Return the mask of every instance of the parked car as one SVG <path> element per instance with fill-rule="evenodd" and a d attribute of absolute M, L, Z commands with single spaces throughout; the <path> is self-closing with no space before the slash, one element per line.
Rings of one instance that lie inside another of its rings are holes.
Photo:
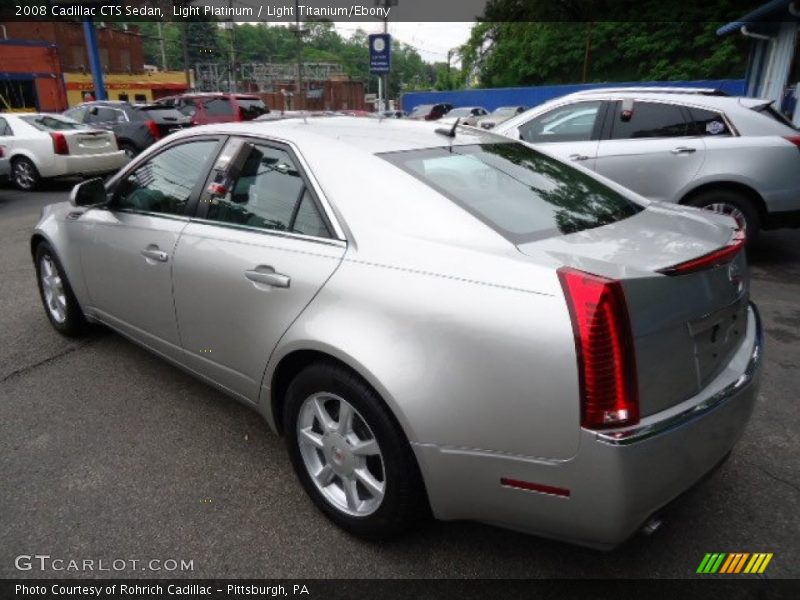
<path fill-rule="evenodd" d="M 442 120 L 442 122 L 452 124 L 458 119 L 460 124 L 474 126 L 480 118 L 485 116 L 489 113 L 483 107 L 457 107 L 450 110 Z"/>
<path fill-rule="evenodd" d="M 428 104 L 417 106 L 409 113 L 408 118 L 418 120 L 437 120 L 448 114 L 453 107 L 450 103 L 438 103 L 436 104 Z"/>
<path fill-rule="evenodd" d="M 124 101 L 94 101 L 81 104 L 64 112 L 65 116 L 95 128 L 113 131 L 117 138 L 119 146 L 129 158 L 132 158 L 163 136 L 189 125 L 189 118 L 174 109 L 158 105 L 133 105 Z"/>
<path fill-rule="evenodd" d="M 319 509 L 348 532 L 371 537 L 401 533 L 430 512 L 440 519 L 471 519 L 598 547 L 617 545 L 650 521 L 652 515 L 723 462 L 742 432 L 755 403 L 762 356 L 761 325 L 752 303 L 741 236 L 733 219 L 691 208 L 650 202 L 614 183 L 513 140 L 468 127 L 436 129 L 414 121 L 339 117 L 213 125 L 184 130 L 150 148 L 104 185 L 99 179 L 79 184 L 68 201 L 46 207 L 30 241 L 46 316 L 59 333 L 80 335 L 88 322 L 102 322 L 261 412 L 272 428 L 286 437 L 290 459 L 303 486 Z"/>
<path fill-rule="evenodd" d="M 487 115 L 477 120 L 476 126 L 485 129 L 491 129 L 500 123 L 516 115 L 526 111 L 529 108 L 525 106 L 503 106 L 497 108 Z"/>
<path fill-rule="evenodd" d="M 191 125 L 253 120 L 271 111 L 259 96 L 246 94 L 197 93 L 166 97 L 154 102 L 159 105 L 173 107 L 190 118 Z"/>
<path fill-rule="evenodd" d="M 9 168 L 11 181 L 20 189 L 27 191 L 35 189 L 42 179 L 79 175 L 100 175 L 114 172 L 127 163 L 128 159 L 123 151 L 119 150 L 114 134 L 108 131 L 92 129 L 62 115 L 46 113 L 5 113 L 0 116 L 0 148 Z"/>
<path fill-rule="evenodd" d="M 405 113 L 401 110 L 384 110 L 379 114 L 384 118 L 393 118 L 397 119 L 405 117 Z"/>
<path fill-rule="evenodd" d="M 764 99 L 723 96 L 714 91 L 656 92 L 628 88 L 606 91 L 602 89 L 580 92 L 545 103 L 498 125 L 494 131 L 535 145 L 562 158 L 579 163 L 651 199 L 695 206 L 733 216 L 745 230 L 749 243 L 757 238 L 761 230 L 800 224 L 800 134 Z"/>

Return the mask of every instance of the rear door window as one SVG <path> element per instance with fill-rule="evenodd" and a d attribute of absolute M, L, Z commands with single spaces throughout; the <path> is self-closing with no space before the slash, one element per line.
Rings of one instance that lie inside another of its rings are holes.
<path fill-rule="evenodd" d="M 520 143 L 512 142 L 458 146 L 379 154 L 383 158 L 439 192 L 516 244 L 554 236 L 582 231 L 620 221 L 642 211 L 641 206 L 586 174 Z"/>
<path fill-rule="evenodd" d="M 242 112 L 243 116 L 246 120 L 254 119 L 268 112 L 269 111 L 264 102 L 258 98 L 237 98 L 237 102 Z"/>
<path fill-rule="evenodd" d="M 625 121 L 621 118 L 621 104 L 617 102 L 617 108 L 612 115 L 612 122 L 611 139 L 626 139 L 649 138 L 678 137 L 690 135 L 688 124 L 680 107 L 671 104 L 635 101 L 633 105 L 633 111 L 629 120 Z"/>
<path fill-rule="evenodd" d="M 522 140 L 532 143 L 544 143 L 573 141 L 587 141 L 592 140 L 598 118 L 601 113 L 602 101 L 593 101 L 589 102 L 581 102 L 559 107 L 545 113 L 527 122 L 519 127 L 520 136 Z"/>
<path fill-rule="evenodd" d="M 232 105 L 229 99 L 225 98 L 212 98 L 204 100 L 204 105 L 208 116 L 234 116 L 234 111 Z"/>
<path fill-rule="evenodd" d="M 126 122 L 126 117 L 122 111 L 117 109 L 105 107 L 94 107 L 88 110 L 85 120 L 86 123 Z"/>

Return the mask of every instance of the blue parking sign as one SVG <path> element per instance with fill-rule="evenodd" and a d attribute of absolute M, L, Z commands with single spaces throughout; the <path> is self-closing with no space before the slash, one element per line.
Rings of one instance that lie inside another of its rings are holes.
<path fill-rule="evenodd" d="M 384 74 L 390 72 L 391 64 L 391 34 L 369 34 L 370 68 L 370 74 Z"/>

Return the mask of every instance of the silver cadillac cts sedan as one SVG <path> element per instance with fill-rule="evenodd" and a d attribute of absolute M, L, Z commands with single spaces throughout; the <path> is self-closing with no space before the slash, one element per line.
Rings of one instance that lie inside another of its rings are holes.
<path fill-rule="evenodd" d="M 652 203 L 610 181 L 510 139 L 479 130 L 406 121 L 337 117 L 205 126 L 173 134 L 144 152 L 104 185 L 99 179 L 77 185 L 69 201 L 46 207 L 30 241 L 46 316 L 65 335 L 85 333 L 88 323 L 103 323 L 260 412 L 273 430 L 285 436 L 291 461 L 309 497 L 331 520 L 352 533 L 372 538 L 396 534 L 431 513 L 439 519 L 470 519 L 600 548 L 613 548 L 649 522 L 658 511 L 724 461 L 742 432 L 755 402 L 762 354 L 761 325 L 750 298 L 741 236 L 731 218 L 685 207 Z"/>

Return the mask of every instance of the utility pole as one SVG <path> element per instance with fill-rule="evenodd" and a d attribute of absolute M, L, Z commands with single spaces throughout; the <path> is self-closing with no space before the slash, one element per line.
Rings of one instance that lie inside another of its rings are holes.
<path fill-rule="evenodd" d="M 93 79 L 94 89 L 94 98 L 97 100 L 106 100 L 107 98 L 102 67 L 97 41 L 95 27 L 91 17 L 86 17 L 83 22 L 84 36 Z"/>
<path fill-rule="evenodd" d="M 295 0 L 295 14 L 296 20 L 294 30 L 297 45 L 296 52 L 297 67 L 296 80 L 293 109 L 298 109 L 301 96 L 303 97 L 303 108 L 305 108 L 305 97 L 302 93 L 302 69 L 303 65 L 302 54 L 302 35 L 306 32 L 300 26 L 299 0 Z"/>
<path fill-rule="evenodd" d="M 588 76 L 591 60 L 592 42 L 592 38 L 593 22 L 589 22 L 587 31 L 587 35 L 585 52 L 583 68 L 582 78 L 582 82 L 586 83 Z"/>
<path fill-rule="evenodd" d="M 191 89 L 192 85 L 188 52 L 188 37 L 189 33 L 188 26 L 188 22 L 184 19 L 182 26 L 182 43 L 183 65 L 185 76 L 187 89 Z"/>
<path fill-rule="evenodd" d="M 165 46 L 164 35 L 161 21 L 157 21 L 158 34 L 159 38 L 160 49 L 162 70 L 167 71 L 168 69 L 166 55 Z"/>
<path fill-rule="evenodd" d="M 236 92 L 235 53 L 235 25 L 233 16 L 230 17 L 230 33 L 229 37 L 230 47 L 230 57 L 229 78 L 229 92 Z M 230 14 L 233 15 L 233 0 L 228 0 L 228 5 Z"/>

